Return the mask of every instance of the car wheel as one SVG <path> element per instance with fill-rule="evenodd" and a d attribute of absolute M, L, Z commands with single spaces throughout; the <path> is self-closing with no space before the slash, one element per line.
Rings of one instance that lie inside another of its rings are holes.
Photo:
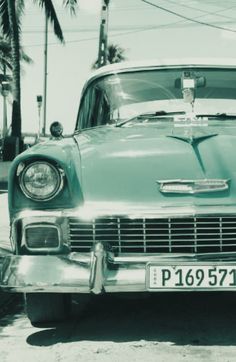
<path fill-rule="evenodd" d="M 25 296 L 25 307 L 26 313 L 28 317 L 33 325 L 37 325 L 39 323 L 57 322 L 65 320 L 69 316 L 70 312 L 71 304 L 71 298 L 70 294 L 48 293 L 26 293 Z"/>

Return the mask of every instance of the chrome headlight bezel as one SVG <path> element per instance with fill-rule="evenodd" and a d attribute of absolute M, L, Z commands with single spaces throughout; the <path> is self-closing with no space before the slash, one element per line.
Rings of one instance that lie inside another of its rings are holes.
<path fill-rule="evenodd" d="M 39 160 L 41 161 L 34 161 L 26 165 L 19 164 L 18 169 L 19 171 L 20 169 L 19 176 L 19 185 L 21 190 L 26 197 L 30 199 L 35 201 L 42 202 L 48 201 L 54 198 L 59 194 L 62 189 L 64 185 L 64 171 L 59 167 L 57 167 L 51 163 L 47 161 Z M 55 185 L 52 191 L 46 195 L 43 196 L 39 194 L 35 193 L 31 193 L 27 188 L 25 184 L 26 183 L 24 179 L 27 171 L 32 167 L 40 165 L 41 164 L 45 165 L 49 167 L 50 167 L 56 176 L 56 180 Z"/>

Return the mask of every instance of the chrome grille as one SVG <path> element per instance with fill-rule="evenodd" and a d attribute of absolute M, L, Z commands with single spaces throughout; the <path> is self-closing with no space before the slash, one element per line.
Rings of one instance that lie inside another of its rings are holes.
<path fill-rule="evenodd" d="M 110 217 L 98 218 L 91 221 L 87 221 L 72 217 L 69 218 L 71 250 L 74 251 L 89 252 L 94 241 L 102 241 L 110 245 L 113 251 L 119 253 L 203 253 L 226 252 L 236 252 L 236 216 L 230 216 L 208 216 L 177 218 L 139 218 L 133 219 L 121 217 Z"/>

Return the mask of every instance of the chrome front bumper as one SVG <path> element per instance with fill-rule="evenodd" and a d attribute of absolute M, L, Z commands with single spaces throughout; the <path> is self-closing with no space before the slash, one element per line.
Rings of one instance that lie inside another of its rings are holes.
<path fill-rule="evenodd" d="M 1 272 L 0 287 L 4 290 L 10 292 L 41 292 L 74 293 L 90 293 L 99 294 L 103 292 L 144 292 L 149 290 L 147 283 L 146 273 L 147 265 L 151 262 L 160 265 L 204 264 L 213 266 L 218 265 L 231 265 L 236 267 L 236 257 L 231 255 L 225 256 L 224 260 L 219 259 L 220 255 L 184 256 L 176 255 L 148 257 L 144 258 L 124 258 L 114 257 L 110 252 L 106 250 L 100 241 L 94 245 L 91 255 L 85 254 L 73 253 L 63 256 L 54 255 L 42 256 L 5 256 Z M 209 290 L 220 290 L 220 288 L 212 288 Z M 191 287 L 183 290 L 195 290 Z M 236 290 L 233 286 L 230 290 Z"/>
<path fill-rule="evenodd" d="M 103 292 L 142 291 L 146 291 L 145 280 L 145 263 L 130 263 L 120 264 L 113 261 L 109 252 L 105 251 L 102 243 L 96 243 L 90 255 L 74 253 L 63 256 L 54 255 L 26 256 L 6 256 L 4 260 L 1 272 L 0 287 L 6 291 L 11 292 L 53 292 L 76 293 L 90 293 L 99 294 Z"/>

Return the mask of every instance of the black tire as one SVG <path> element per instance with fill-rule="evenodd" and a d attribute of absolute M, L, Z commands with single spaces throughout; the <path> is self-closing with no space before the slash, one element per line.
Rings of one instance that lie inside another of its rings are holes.
<path fill-rule="evenodd" d="M 93 294 L 89 294 L 80 293 L 76 294 L 72 294 L 72 314 L 75 314 L 81 316 L 86 316 L 96 297 L 96 301 L 98 297 L 99 296 L 94 296 Z"/>
<path fill-rule="evenodd" d="M 70 313 L 71 303 L 71 298 L 70 294 L 52 293 L 26 293 L 25 296 L 25 310 L 28 317 L 32 324 L 33 325 L 52 322 L 59 322 L 64 320 L 68 317 Z"/>

